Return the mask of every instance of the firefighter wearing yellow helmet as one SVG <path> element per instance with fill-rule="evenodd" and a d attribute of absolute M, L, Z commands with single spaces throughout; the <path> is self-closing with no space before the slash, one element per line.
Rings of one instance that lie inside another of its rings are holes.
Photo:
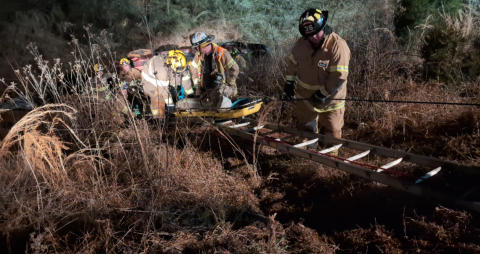
<path fill-rule="evenodd" d="M 153 57 L 144 65 L 141 75 L 145 94 L 149 97 L 151 102 L 150 106 L 153 118 L 160 118 L 164 116 L 166 108 L 173 108 L 178 98 L 176 93 L 180 88 L 182 86 L 187 96 L 193 95 L 194 91 L 192 87 L 192 80 L 184 52 L 177 50 L 170 50 L 166 56 L 161 54 Z"/>
<path fill-rule="evenodd" d="M 97 92 L 102 92 L 108 91 L 112 82 L 113 78 L 111 74 L 110 73 L 106 73 L 104 72 L 104 68 L 102 64 L 96 63 L 98 64 L 94 64 L 93 68 L 95 73 L 95 75 L 92 81 L 93 82 L 91 88 L 92 91 Z"/>
<path fill-rule="evenodd" d="M 127 57 L 123 58 L 119 61 L 120 67 L 120 79 L 124 81 L 130 82 L 134 81 L 141 80 L 141 73 L 145 64 L 148 60 L 152 58 L 153 54 L 152 50 L 146 49 L 139 49 L 131 51 L 127 55 Z"/>
<path fill-rule="evenodd" d="M 166 59 L 165 63 L 175 72 L 180 73 L 186 70 L 187 66 L 187 61 L 184 52 L 179 50 L 170 50 Z"/>
<path fill-rule="evenodd" d="M 285 74 L 286 82 L 284 90 L 287 99 L 296 98 L 295 105 L 297 128 L 309 131 L 331 135 L 336 138 L 341 138 L 344 121 L 345 104 L 344 100 L 346 96 L 350 56 L 350 50 L 345 40 L 335 33 L 327 26 L 328 12 L 317 9 L 308 9 L 299 17 L 299 30 L 302 36 L 296 42 L 290 54 L 287 58 L 287 69 Z"/>
<path fill-rule="evenodd" d="M 113 120 L 120 124 L 123 122 L 123 117 L 121 113 L 128 113 L 128 108 L 118 86 L 116 84 L 116 77 L 111 73 L 107 72 L 106 68 L 102 64 L 97 63 L 93 67 L 95 75 L 91 81 L 91 85 L 89 93 L 98 103 L 111 106 L 112 112 Z"/>

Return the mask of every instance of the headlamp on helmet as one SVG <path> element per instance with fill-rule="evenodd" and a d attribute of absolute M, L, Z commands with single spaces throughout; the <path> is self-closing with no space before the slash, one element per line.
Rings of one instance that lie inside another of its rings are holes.
<path fill-rule="evenodd" d="M 166 64 L 171 67 L 174 71 L 179 72 L 184 71 L 186 68 L 186 58 L 184 52 L 180 50 L 170 50 L 168 53 L 167 59 L 165 61 Z"/>
<path fill-rule="evenodd" d="M 311 8 L 309 9 L 308 9 L 300 16 L 299 21 L 299 30 L 302 36 L 304 37 L 308 37 L 318 33 L 319 32 L 324 28 L 327 22 L 328 16 L 328 11 L 322 11 L 318 9 L 315 9 Z"/>

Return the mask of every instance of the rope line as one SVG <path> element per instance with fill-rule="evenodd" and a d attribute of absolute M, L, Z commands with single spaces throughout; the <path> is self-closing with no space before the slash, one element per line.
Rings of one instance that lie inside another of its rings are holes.
<path fill-rule="evenodd" d="M 448 102 L 428 101 L 419 101 L 399 100 L 389 100 L 369 99 L 348 98 L 344 98 L 346 99 L 330 99 L 332 100 L 351 101 L 356 102 L 360 102 L 381 103 L 398 103 L 413 104 L 417 104 L 438 105 L 447 105 L 466 106 L 471 106 L 480 107 L 480 103 L 470 103 L 452 102 Z"/>
<path fill-rule="evenodd" d="M 422 101 L 400 100 L 392 100 L 372 99 L 368 99 L 350 98 L 346 98 L 344 99 L 331 99 L 329 100 L 342 101 L 362 102 L 375 103 L 394 103 L 415 104 L 440 105 L 446 105 L 465 106 L 469 106 L 480 107 L 480 103 L 471 103 L 453 102 L 431 101 Z M 263 97 L 269 101 L 290 101 L 290 102 L 294 101 L 298 101 L 311 100 L 306 98 L 298 99 L 290 99 L 292 100 L 284 99 L 280 99 L 268 97 Z"/>

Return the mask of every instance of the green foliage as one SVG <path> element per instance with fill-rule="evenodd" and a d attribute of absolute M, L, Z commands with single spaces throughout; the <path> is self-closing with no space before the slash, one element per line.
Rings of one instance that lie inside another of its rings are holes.
<path fill-rule="evenodd" d="M 166 0 L 72 0 L 67 1 L 53 0 L 38 1 L 34 0 L 22 0 L 26 6 L 31 6 L 30 11 L 36 12 L 49 16 L 53 9 L 60 14 L 49 19 L 51 23 L 58 24 L 67 22 L 73 24 L 68 32 L 78 35 L 86 24 L 92 24 L 94 28 L 107 29 L 114 35 L 114 39 L 124 43 L 129 43 L 121 40 L 127 36 L 131 37 L 131 33 L 150 36 L 160 35 L 170 35 L 184 32 L 202 26 L 225 28 L 220 25 L 236 26 L 245 39 L 271 42 L 287 38 L 298 37 L 297 24 L 298 16 L 307 8 L 312 7 L 330 10 L 331 17 L 329 23 L 334 26 L 338 23 L 345 27 L 349 27 L 350 21 L 343 23 L 343 17 L 353 16 L 355 10 L 364 9 L 360 7 L 369 1 L 323 1 L 317 0 L 311 1 L 303 0 L 295 1 L 273 0 L 269 1 L 257 0 L 200 0 L 196 1 Z M 15 5 L 12 9 L 16 12 L 24 12 L 25 10 Z M 13 14 L 12 23 L 17 23 Z"/>
<path fill-rule="evenodd" d="M 457 13 L 461 8 L 464 0 L 401 0 L 399 10 L 396 15 L 394 21 L 396 31 L 396 35 L 403 36 L 407 35 L 408 31 L 414 29 L 418 25 L 424 22 L 426 18 L 430 15 L 436 15 L 439 11 L 451 15 Z"/>
<path fill-rule="evenodd" d="M 480 74 L 480 33 L 477 28 L 478 22 L 475 21 L 475 17 L 472 17 L 473 13 L 465 13 L 456 18 L 452 18 L 448 16 L 440 16 L 436 19 L 431 27 L 425 32 L 424 43 L 421 48 L 421 54 L 424 59 L 424 70 L 427 77 L 438 79 L 445 82 L 452 83 L 471 80 L 475 80 Z"/>
<path fill-rule="evenodd" d="M 19 66 L 24 65 L 25 61 L 18 60 L 20 56 L 30 57 L 24 46 L 33 41 L 45 57 L 63 57 L 71 51 L 67 43 L 74 36 L 81 45 L 100 44 L 105 42 L 95 40 L 95 37 L 87 34 L 99 35 L 106 32 L 111 50 L 118 56 L 138 47 L 155 47 L 162 44 L 177 43 L 168 40 L 172 38 L 185 37 L 188 33 L 198 29 L 210 28 L 214 33 L 228 35 L 223 37 L 237 38 L 273 46 L 288 43 L 299 36 L 297 20 L 299 15 L 307 8 L 311 7 L 330 10 L 329 24 L 345 39 L 356 39 L 356 33 L 377 27 L 389 27 L 391 19 L 381 15 L 375 18 L 376 8 L 380 7 L 377 0 L 344 0 L 340 1 L 306 0 L 291 1 L 277 0 L 266 1 L 262 0 L 199 0 L 195 1 L 177 0 L 59 0 L 19 0 L 23 4 L 10 4 L 11 11 L 0 19 L 0 37 L 7 38 L 0 43 L 0 54 L 11 59 L 16 59 Z M 88 27 L 88 34 L 84 31 Z"/>

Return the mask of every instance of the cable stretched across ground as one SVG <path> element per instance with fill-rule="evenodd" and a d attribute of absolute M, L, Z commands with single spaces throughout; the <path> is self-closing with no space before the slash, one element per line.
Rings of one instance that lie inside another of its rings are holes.
<path fill-rule="evenodd" d="M 414 104 L 418 104 L 439 105 L 444 105 L 465 106 L 469 106 L 480 107 L 480 103 L 470 103 L 454 102 L 450 102 L 428 101 L 421 101 L 399 100 L 392 100 L 372 99 L 368 99 L 350 98 L 346 98 L 344 99 L 331 99 L 329 100 L 346 101 L 358 102 L 377 103 L 393 103 Z M 294 99 L 290 100 L 286 99 L 281 99 L 265 97 L 266 101 L 297 101 L 310 100 L 308 99 Z"/>

